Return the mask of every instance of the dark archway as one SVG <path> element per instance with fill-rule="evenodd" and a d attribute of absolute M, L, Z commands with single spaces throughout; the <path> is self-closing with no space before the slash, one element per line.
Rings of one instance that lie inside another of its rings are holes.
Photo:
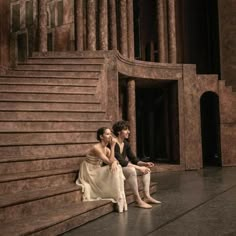
<path fill-rule="evenodd" d="M 202 150 L 203 162 L 203 166 L 221 166 L 221 159 L 220 136 L 220 124 L 219 103 L 219 99 L 218 95 L 212 92 L 207 92 L 202 95 L 200 100 L 201 110 L 201 122 L 202 144 Z"/>
<path fill-rule="evenodd" d="M 154 162 L 159 162 L 173 164 L 179 164 L 180 159 L 179 150 L 179 130 L 178 121 L 179 123 L 178 114 L 178 102 L 177 81 L 162 82 L 161 84 L 144 84 L 137 82 L 136 95 L 136 117 L 137 149 L 138 157 L 144 160 L 149 159 Z"/>

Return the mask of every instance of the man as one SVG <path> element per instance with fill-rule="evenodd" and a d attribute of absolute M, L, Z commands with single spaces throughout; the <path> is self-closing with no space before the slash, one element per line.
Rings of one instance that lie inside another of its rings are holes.
<path fill-rule="evenodd" d="M 138 207 L 144 208 L 148 209 L 153 207 L 149 204 L 158 204 L 162 202 L 158 201 L 150 196 L 150 169 L 154 164 L 151 162 L 142 162 L 134 155 L 128 142 L 126 139 L 128 139 L 130 133 L 128 123 L 125 121 L 117 121 L 113 126 L 113 133 L 117 138 L 117 142 L 115 146 L 115 156 L 118 161 L 122 167 L 125 176 L 135 197 L 136 202 Z M 141 174 L 144 187 L 144 200 L 141 199 L 138 189 L 137 174 Z"/>

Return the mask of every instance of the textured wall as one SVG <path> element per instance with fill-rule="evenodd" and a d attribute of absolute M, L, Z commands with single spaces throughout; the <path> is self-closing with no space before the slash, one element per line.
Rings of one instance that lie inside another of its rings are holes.
<path fill-rule="evenodd" d="M 221 78 L 228 81 L 232 80 L 236 80 L 236 65 L 235 67 L 236 61 L 236 7 L 236 1 L 234 0 L 219 0 L 218 2 L 219 16 L 220 38 L 220 42 L 221 64 Z"/>

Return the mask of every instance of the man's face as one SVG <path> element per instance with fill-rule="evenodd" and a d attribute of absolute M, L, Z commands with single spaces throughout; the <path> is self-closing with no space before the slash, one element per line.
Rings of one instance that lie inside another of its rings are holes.
<path fill-rule="evenodd" d="M 130 138 L 129 137 L 130 131 L 127 127 L 126 129 L 123 129 L 119 134 L 120 137 L 126 139 Z"/>

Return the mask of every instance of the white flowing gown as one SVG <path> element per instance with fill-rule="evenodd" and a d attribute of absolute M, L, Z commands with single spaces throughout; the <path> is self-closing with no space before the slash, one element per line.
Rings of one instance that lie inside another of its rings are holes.
<path fill-rule="evenodd" d="M 125 178 L 123 174 L 122 168 L 119 164 L 116 171 L 112 172 L 109 165 L 105 165 L 107 166 L 102 166 L 102 162 L 99 158 L 89 155 L 87 155 L 86 159 L 81 163 L 79 173 L 78 179 L 76 181 L 77 185 L 81 186 L 83 194 L 83 201 L 106 200 L 110 200 L 113 202 L 118 204 L 118 211 L 121 212 L 124 210 L 127 210 L 127 206 L 125 194 L 124 189 L 124 182 Z"/>

